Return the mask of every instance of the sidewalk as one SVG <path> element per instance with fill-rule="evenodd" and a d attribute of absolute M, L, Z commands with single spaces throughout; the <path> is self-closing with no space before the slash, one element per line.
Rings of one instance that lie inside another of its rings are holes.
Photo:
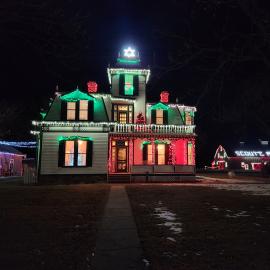
<path fill-rule="evenodd" d="M 142 252 L 139 239 L 137 233 L 137 231 L 132 212 L 127 194 L 124 185 L 112 185 L 105 211 L 97 238 L 97 242 L 95 254 L 93 260 L 93 269 L 95 270 L 118 269 L 116 270 L 129 269 L 144 269 L 142 258 Z"/>

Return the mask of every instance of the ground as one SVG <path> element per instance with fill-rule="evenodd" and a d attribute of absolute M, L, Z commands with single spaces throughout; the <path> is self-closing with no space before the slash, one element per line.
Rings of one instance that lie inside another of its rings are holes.
<path fill-rule="evenodd" d="M 78 185 L 56 186 L 18 186 L 5 184 L 0 186 L 0 240 L 0 269 L 7 270 L 58 269 L 89 269 L 92 253 L 95 246 L 96 234 L 99 220 L 102 215 L 109 190 L 109 185 Z"/>
<path fill-rule="evenodd" d="M 269 179 L 224 179 L 201 178 L 200 182 L 191 184 L 130 184 L 125 186 L 129 197 L 143 250 L 143 260 L 147 269 L 160 270 L 182 269 L 195 270 L 213 269 L 218 270 L 253 269 L 270 269 L 270 183 Z M 13 183 L 0 184 L 0 269 L 8 270 L 57 269 L 91 269 L 92 256 L 95 251 L 96 237 L 110 188 L 109 184 L 67 185 L 35 186 L 24 186 Z"/>
<path fill-rule="evenodd" d="M 172 185 L 129 185 L 127 188 L 144 251 L 146 264 L 152 269 L 193 269 L 227 269 L 233 270 L 238 269 L 270 269 L 270 205 L 269 196 L 252 195 L 249 188 L 246 192 L 218 189 L 213 185 Z M 257 190 L 259 186 L 254 184 Z M 268 194 L 270 194 L 268 184 Z"/>

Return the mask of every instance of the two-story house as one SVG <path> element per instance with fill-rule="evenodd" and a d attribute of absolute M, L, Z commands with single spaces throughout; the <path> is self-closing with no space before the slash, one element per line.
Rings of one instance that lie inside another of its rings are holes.
<path fill-rule="evenodd" d="M 38 144 L 38 154 L 37 161 L 40 180 L 44 177 L 60 175 L 70 176 L 75 175 L 85 176 L 96 175 L 103 175 L 110 179 L 114 177 L 125 179 L 131 175 L 148 175 L 147 179 L 152 176 L 177 175 L 195 175 L 195 135 L 194 114 L 197 108 L 169 102 L 169 94 L 166 90 L 160 93 L 160 101 L 156 103 L 150 103 L 146 102 L 147 86 L 150 76 L 150 69 L 141 67 L 138 51 L 129 47 L 121 51 L 114 67 L 108 67 L 107 71 L 109 82 L 111 86 L 109 94 L 98 92 L 95 83 L 89 82 L 87 91 L 76 90 L 69 92 L 57 92 L 47 112 L 43 114 L 43 120 L 32 122 L 36 129 L 31 132 L 37 136 Z M 161 179 L 166 181 L 166 176 Z"/>

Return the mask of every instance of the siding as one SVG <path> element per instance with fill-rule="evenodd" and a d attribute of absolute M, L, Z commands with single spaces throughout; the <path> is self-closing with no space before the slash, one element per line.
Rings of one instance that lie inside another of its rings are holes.
<path fill-rule="evenodd" d="M 53 133 L 44 132 L 43 135 L 42 147 L 41 164 L 41 169 L 40 173 L 43 175 L 48 174 L 102 174 L 107 173 L 108 151 L 108 133 L 79 133 L 73 132 L 61 133 L 57 132 Z M 82 136 L 89 137 L 93 138 L 93 162 L 92 167 L 76 168 L 66 168 L 58 167 L 58 149 L 59 145 L 57 137 L 64 136 Z"/>

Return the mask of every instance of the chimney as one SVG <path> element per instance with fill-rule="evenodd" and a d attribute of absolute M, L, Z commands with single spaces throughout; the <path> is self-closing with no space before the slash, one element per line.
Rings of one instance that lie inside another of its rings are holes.
<path fill-rule="evenodd" d="M 88 93 L 96 93 L 97 92 L 98 84 L 94 81 L 90 81 L 87 83 Z"/>
<path fill-rule="evenodd" d="M 160 94 L 160 101 L 163 103 L 168 103 L 169 101 L 169 92 L 167 91 L 162 91 Z"/>

